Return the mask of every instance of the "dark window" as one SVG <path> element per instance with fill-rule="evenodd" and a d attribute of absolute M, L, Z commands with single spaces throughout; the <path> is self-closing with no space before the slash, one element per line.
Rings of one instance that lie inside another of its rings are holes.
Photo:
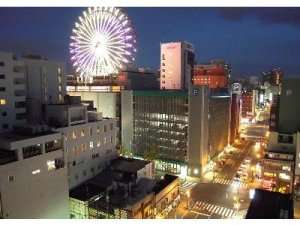
<path fill-rule="evenodd" d="M 7 116 L 7 112 L 3 111 L 5 112 L 2 112 L 2 116 Z"/>
<path fill-rule="evenodd" d="M 21 120 L 26 119 L 27 114 L 25 113 L 17 113 L 16 116 L 16 120 Z"/>
<path fill-rule="evenodd" d="M 83 176 L 86 176 L 87 174 L 85 169 L 83 172 Z"/>
<path fill-rule="evenodd" d="M 72 165 L 75 166 L 76 165 L 76 161 L 73 161 Z"/>
<path fill-rule="evenodd" d="M 9 182 L 13 182 L 15 179 L 15 177 L 10 175 L 9 177 L 8 175 L 8 180 Z"/>
<path fill-rule="evenodd" d="M 6 90 L 5 87 L 0 87 L 0 91 L 2 91 L 2 92 Z"/>
<path fill-rule="evenodd" d="M 281 143 L 293 144 L 293 136 L 291 135 L 278 135 L 278 142 Z"/>
<path fill-rule="evenodd" d="M 24 159 L 36 156 L 37 155 L 43 154 L 42 153 L 42 149 L 41 144 L 36 144 L 38 145 L 34 145 L 26 147 L 23 148 L 23 157 Z"/>
<path fill-rule="evenodd" d="M 5 64 L 2 60 L 0 63 L 0 66 L 5 66 Z"/>
<path fill-rule="evenodd" d="M 0 74 L 0 79 L 5 79 L 5 74 Z"/>
<path fill-rule="evenodd" d="M 26 107 L 26 103 L 24 102 L 15 102 L 15 108 L 25 108 Z"/>
<path fill-rule="evenodd" d="M 2 127 L 4 129 L 8 129 L 8 124 L 3 124 Z"/>

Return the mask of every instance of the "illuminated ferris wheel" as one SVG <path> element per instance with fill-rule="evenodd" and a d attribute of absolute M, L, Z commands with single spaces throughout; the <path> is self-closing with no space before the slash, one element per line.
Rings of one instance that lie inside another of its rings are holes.
<path fill-rule="evenodd" d="M 131 63 L 135 60 L 134 56 L 136 51 L 136 41 L 133 28 L 129 19 L 125 13 L 121 9 L 112 7 L 97 7 L 93 8 L 88 8 L 78 19 L 72 32 L 70 47 L 71 60 L 76 71 L 85 81 L 95 76 L 107 76 L 115 74 L 127 64 Z"/>

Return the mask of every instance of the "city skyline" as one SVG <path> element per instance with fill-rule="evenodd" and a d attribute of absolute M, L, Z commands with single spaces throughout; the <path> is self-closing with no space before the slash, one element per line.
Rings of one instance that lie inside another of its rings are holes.
<path fill-rule="evenodd" d="M 184 40 L 194 44 L 197 62 L 206 62 L 212 59 L 222 58 L 232 65 L 234 76 L 252 75 L 259 76 L 261 72 L 269 70 L 274 67 L 280 67 L 287 76 L 295 76 L 300 67 L 297 63 L 299 44 L 300 31 L 298 27 L 300 20 L 298 13 L 300 9 L 296 8 L 125 8 L 126 12 L 131 19 L 137 36 L 137 48 L 136 65 L 142 67 L 149 67 L 154 70 L 159 69 L 160 49 L 160 43 L 180 40 Z M 71 72 L 69 49 L 70 36 L 75 22 L 84 8 L 1 8 L 2 31 L 8 35 L 1 36 L 2 51 L 14 52 L 18 54 L 27 53 L 39 54 L 50 59 L 64 62 L 67 66 L 67 72 Z"/>

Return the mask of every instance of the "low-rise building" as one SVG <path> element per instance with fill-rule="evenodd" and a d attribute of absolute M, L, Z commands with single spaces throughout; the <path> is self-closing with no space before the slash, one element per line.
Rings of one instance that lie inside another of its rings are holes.
<path fill-rule="evenodd" d="M 50 104 L 46 105 L 46 122 L 50 125 L 63 134 L 64 150 L 67 156 L 69 181 L 69 187 L 70 189 L 91 178 L 101 171 L 107 164 L 111 160 L 117 157 L 116 144 L 116 138 L 117 132 L 116 123 L 116 119 L 102 117 L 101 113 L 87 111 L 87 106 L 80 103 L 80 98 L 71 97 L 70 100 L 63 104 Z"/>
<path fill-rule="evenodd" d="M 110 165 L 102 172 L 93 178 L 75 188 L 70 191 L 70 208 L 71 218 L 113 218 L 117 219 L 126 218 L 133 218 L 138 219 L 163 217 L 167 215 L 169 211 L 178 205 L 179 201 L 179 178 L 175 176 L 167 175 L 162 179 L 157 181 L 153 178 L 152 163 L 147 161 L 125 158 L 120 157 L 112 161 Z"/>
<path fill-rule="evenodd" d="M 68 184 L 66 163 L 62 143 L 62 136 L 60 132 L 52 132 L 42 127 L 33 127 L 33 128 L 11 133 L 3 133 L 0 138 L 0 143 L 1 147 L 0 154 L 0 208 L 1 218 L 25 219 L 40 218 L 46 219 L 49 218 L 68 218 Z"/>

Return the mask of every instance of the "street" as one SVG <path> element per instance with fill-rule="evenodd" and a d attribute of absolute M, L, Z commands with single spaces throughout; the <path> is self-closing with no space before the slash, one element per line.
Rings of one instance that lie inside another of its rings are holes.
<path fill-rule="evenodd" d="M 249 124 L 244 127 L 244 138 L 233 145 L 232 152 L 225 151 L 220 158 L 226 162 L 216 170 L 212 171 L 210 178 L 200 180 L 200 182 L 187 180 L 182 184 L 183 190 L 188 190 L 186 195 L 182 194 L 182 202 L 178 208 L 175 215 L 168 218 L 201 219 L 206 219 L 210 218 L 214 219 L 223 218 L 243 218 L 249 206 L 250 201 L 249 196 L 249 188 L 250 189 L 260 186 L 259 182 L 255 179 L 252 170 L 252 175 L 245 181 L 237 181 L 234 179 L 245 159 L 252 163 L 248 164 L 249 170 L 255 168 L 263 156 L 261 146 L 257 147 L 256 141 L 260 141 L 266 136 L 267 128 L 264 124 L 261 123 L 257 124 Z M 264 117 L 268 116 L 266 113 Z"/>

